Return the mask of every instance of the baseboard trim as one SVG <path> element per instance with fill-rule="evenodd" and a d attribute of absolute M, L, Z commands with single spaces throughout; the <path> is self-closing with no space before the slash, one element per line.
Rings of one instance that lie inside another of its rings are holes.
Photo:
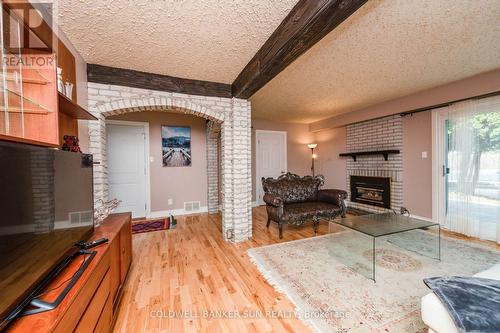
<path fill-rule="evenodd" d="M 174 209 L 170 210 L 154 211 L 150 212 L 147 216 L 147 218 L 154 218 L 167 217 L 171 215 L 178 216 L 195 214 L 206 213 L 208 212 L 208 207 L 206 206 L 202 206 L 199 210 L 195 211 L 191 211 L 189 212 L 184 209 Z"/>
<path fill-rule="evenodd" d="M 434 222 L 435 221 L 431 218 L 424 217 L 412 214 L 410 214 L 410 218 L 411 217 L 418 219 L 419 219 L 430 222 Z"/>

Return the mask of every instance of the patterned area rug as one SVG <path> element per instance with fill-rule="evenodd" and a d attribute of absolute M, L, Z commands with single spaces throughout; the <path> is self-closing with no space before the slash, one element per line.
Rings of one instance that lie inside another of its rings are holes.
<path fill-rule="evenodd" d="M 150 220 L 136 221 L 132 222 L 132 233 L 141 233 L 154 231 L 165 230 L 170 228 L 170 223 L 168 218 L 163 218 L 165 219 Z"/>
<path fill-rule="evenodd" d="M 420 316 L 420 298 L 431 291 L 423 283 L 423 278 L 436 276 L 451 275 L 469 276 L 486 269 L 500 261 L 500 252 L 481 246 L 445 237 L 441 238 L 441 261 L 417 254 L 413 251 L 426 251 L 430 255 L 437 250 L 437 237 L 429 232 L 419 230 L 377 239 L 376 283 L 361 274 L 371 272 L 372 258 L 373 253 L 371 239 L 348 230 L 338 233 L 257 248 L 248 250 L 248 254 L 267 280 L 280 291 L 286 294 L 296 306 L 297 315 L 318 332 L 427 332 Z M 406 245 L 404 249 L 397 245 Z"/>

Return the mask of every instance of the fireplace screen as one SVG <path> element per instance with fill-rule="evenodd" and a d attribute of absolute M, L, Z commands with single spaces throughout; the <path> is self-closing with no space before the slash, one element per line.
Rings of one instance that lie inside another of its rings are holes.
<path fill-rule="evenodd" d="M 351 201 L 369 205 L 386 208 L 390 208 L 391 206 L 390 202 L 391 196 L 390 192 L 391 186 L 391 181 L 390 177 L 378 177 L 356 176 L 350 176 L 350 183 Z"/>

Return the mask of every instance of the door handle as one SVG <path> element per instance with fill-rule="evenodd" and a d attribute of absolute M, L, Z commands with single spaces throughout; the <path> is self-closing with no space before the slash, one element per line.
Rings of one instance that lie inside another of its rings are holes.
<path fill-rule="evenodd" d="M 449 174 L 450 172 L 450 168 L 449 168 L 444 165 L 442 167 L 442 175 L 445 176 Z"/>

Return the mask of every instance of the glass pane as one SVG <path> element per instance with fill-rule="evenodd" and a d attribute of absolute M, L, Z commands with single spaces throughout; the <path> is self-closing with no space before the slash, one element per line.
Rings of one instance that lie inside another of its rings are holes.
<path fill-rule="evenodd" d="M 0 36 L 0 45 L 1 59 L 2 61 L 0 69 L 0 134 L 7 134 L 7 125 L 8 115 L 6 111 L 6 89 L 5 91 L 6 85 L 6 73 L 4 57 L 5 53 L 4 48 L 4 35 L 3 20 L 4 16 L 3 5 L 0 1 L 0 10 L 2 14 L 0 17 L 0 27 L 1 31 Z"/>
<path fill-rule="evenodd" d="M 336 219 L 335 223 L 374 237 L 377 237 L 406 231 L 423 228 L 436 225 L 438 223 L 423 220 L 403 215 L 401 215 L 392 212 L 388 213 L 385 213 L 357 216 L 348 216 L 344 218 Z"/>
<path fill-rule="evenodd" d="M 447 159 L 450 172 L 447 178 L 447 221 L 452 230 L 484 239 L 497 240 L 500 233 L 499 223 L 500 215 L 500 110 L 493 112 L 487 112 L 476 114 L 471 113 L 469 117 L 450 119 L 447 134 L 448 146 Z"/>
<path fill-rule="evenodd" d="M 3 30 L 4 54 L 3 60 L 4 66 L 4 107 L 7 113 L 6 126 L 6 134 L 13 136 L 23 137 L 24 133 L 24 120 L 22 76 L 22 64 L 20 55 L 21 45 L 21 23 L 18 18 L 10 14 L 6 11 L 2 11 Z"/>
<path fill-rule="evenodd" d="M 388 235 L 380 238 L 381 241 L 385 241 L 400 248 L 434 259 L 440 259 L 440 235 L 439 226 L 433 226 L 431 227 Z"/>
<path fill-rule="evenodd" d="M 375 238 L 359 232 L 348 230 L 332 234 L 329 237 L 328 253 L 329 257 L 341 263 L 357 273 L 358 273 L 369 279 L 375 279 L 374 273 L 373 248 Z"/>

